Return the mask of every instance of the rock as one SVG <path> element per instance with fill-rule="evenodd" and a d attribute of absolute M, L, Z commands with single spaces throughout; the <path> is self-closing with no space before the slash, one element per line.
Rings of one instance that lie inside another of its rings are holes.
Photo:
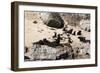
<path fill-rule="evenodd" d="M 92 30 L 88 29 L 88 33 L 89 32 Z"/>
<path fill-rule="evenodd" d="M 76 31 L 75 30 L 72 34 L 72 35 L 76 35 Z"/>
<path fill-rule="evenodd" d="M 91 55 L 88 53 L 86 53 L 86 55 Z"/>
<path fill-rule="evenodd" d="M 67 33 L 72 34 L 73 29 L 69 29 L 71 30 L 67 30 Z"/>
<path fill-rule="evenodd" d="M 37 24 L 37 21 L 32 22 L 35 24 Z"/>
<path fill-rule="evenodd" d="M 55 31 L 54 34 L 52 38 L 56 38 L 57 37 L 57 33 Z"/>
<path fill-rule="evenodd" d="M 64 26 L 63 31 L 66 31 L 66 28 Z"/>
<path fill-rule="evenodd" d="M 25 53 L 29 52 L 28 51 L 28 47 L 25 47 Z"/>
<path fill-rule="evenodd" d="M 59 13 L 42 13 L 42 17 L 41 17 L 44 23 L 45 24 L 50 27 L 59 28 L 63 28 L 64 26 L 64 22 L 62 18 Z"/>
<path fill-rule="evenodd" d="M 66 59 L 69 57 L 68 52 L 64 53 L 59 56 L 55 58 L 57 59 L 55 60 Z"/>
<path fill-rule="evenodd" d="M 80 30 L 77 32 L 77 35 L 81 35 L 82 34 Z"/>
<path fill-rule="evenodd" d="M 39 44 L 35 44 L 37 43 L 33 44 L 33 46 L 29 48 L 31 49 L 26 53 L 25 54 L 25 59 L 24 57 L 25 61 L 31 61 L 44 60 L 54 60 L 67 59 L 69 58 L 69 55 L 71 47 L 65 44 L 62 44 L 62 47 L 61 44 L 59 46 L 55 47 L 51 47 L 47 45 L 43 45 L 39 46 Z M 45 43 L 49 43 L 48 42 L 45 38 L 43 41 L 44 42 L 45 40 Z M 54 46 L 54 43 L 51 43 L 53 44 L 49 44 L 52 45 Z"/>
<path fill-rule="evenodd" d="M 27 56 L 24 56 L 24 59 L 31 59 Z"/>
<path fill-rule="evenodd" d="M 89 43 L 90 45 L 90 40 L 86 40 L 86 37 L 78 37 L 81 42 L 85 43 Z"/>
<path fill-rule="evenodd" d="M 42 45 L 46 45 L 51 47 L 55 47 L 60 45 L 60 40 L 62 39 L 59 33 L 57 36 L 56 32 L 53 37 L 54 39 L 55 37 L 57 38 L 52 41 L 50 41 L 45 38 L 43 40 L 39 40 L 39 41 L 33 43 L 33 45 L 36 44 Z"/>
<path fill-rule="evenodd" d="M 61 40 L 60 34 L 58 34 L 58 36 L 55 42 L 59 45 L 60 44 L 60 40 Z"/>
<path fill-rule="evenodd" d="M 85 38 L 87 37 L 78 37 L 78 38 L 81 42 L 85 42 Z"/>
<path fill-rule="evenodd" d="M 56 54 L 57 50 L 56 49 L 45 45 L 40 45 L 42 46 L 37 48 L 33 46 L 32 49 L 34 49 L 29 52 L 31 52 L 30 55 L 31 53 L 30 60 L 35 60 L 33 61 L 40 60 L 55 60 L 56 58 Z M 36 45 L 35 43 L 34 45 Z M 34 50 L 35 49 L 37 50 Z"/>
<path fill-rule="evenodd" d="M 64 25 L 59 21 L 52 19 L 50 21 L 49 20 L 47 25 L 51 27 L 58 28 L 62 28 Z"/>

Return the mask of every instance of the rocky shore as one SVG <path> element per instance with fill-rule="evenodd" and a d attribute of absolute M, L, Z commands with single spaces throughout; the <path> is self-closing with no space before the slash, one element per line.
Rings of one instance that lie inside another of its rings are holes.
<path fill-rule="evenodd" d="M 25 46 L 24 57 L 25 61 L 33 61 L 54 60 L 59 60 L 76 59 L 86 59 L 91 57 L 90 48 L 91 41 L 90 40 L 90 31 L 91 33 L 90 26 L 90 18 L 89 14 L 78 14 L 70 13 L 66 14 L 60 13 L 48 13 L 30 12 L 26 12 L 25 15 Z M 35 16 L 32 16 L 33 15 Z"/>

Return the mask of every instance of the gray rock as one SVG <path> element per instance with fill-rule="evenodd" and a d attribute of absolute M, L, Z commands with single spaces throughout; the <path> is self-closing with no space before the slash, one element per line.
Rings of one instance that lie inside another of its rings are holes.
<path fill-rule="evenodd" d="M 62 18 L 59 13 L 42 13 L 42 15 L 41 19 L 43 20 L 44 24 L 45 24 L 50 27 L 57 28 L 63 28 L 64 26 L 64 22 Z"/>

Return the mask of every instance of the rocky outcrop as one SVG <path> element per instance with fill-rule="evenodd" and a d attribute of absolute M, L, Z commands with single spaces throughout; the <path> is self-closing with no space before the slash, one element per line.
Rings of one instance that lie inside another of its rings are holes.
<path fill-rule="evenodd" d="M 73 48 L 70 46 L 72 45 L 68 46 L 69 44 L 62 44 L 65 46 L 61 47 L 63 46 L 57 46 L 56 48 L 54 47 L 50 47 L 46 45 L 33 44 L 33 45 L 29 50 L 29 52 L 25 53 L 24 59 L 26 60 L 24 61 L 36 61 L 40 60 L 38 61 L 49 60 L 59 60 L 64 59 L 62 60 L 73 59 L 84 59 L 85 57 L 85 59 L 90 57 L 89 51 L 90 53 L 89 48 L 90 47 L 89 44 L 85 44 L 82 48 L 82 45 L 80 48 L 76 47 L 75 49 L 75 47 Z"/>
<path fill-rule="evenodd" d="M 52 60 L 61 59 L 65 59 L 66 56 L 66 60 L 68 56 L 66 52 L 70 51 L 69 50 L 65 50 L 68 49 L 70 49 L 70 47 L 65 47 L 67 48 L 65 49 L 62 48 L 64 47 L 59 46 L 55 48 L 47 46 L 48 45 L 43 45 L 35 44 L 30 48 L 29 52 L 25 53 L 25 57 L 26 61 L 30 60 L 28 61 L 33 60 L 31 61 L 40 60 Z M 65 53 L 65 54 L 64 55 L 64 53 Z M 68 54 L 69 54 L 69 53 L 68 52 Z"/>

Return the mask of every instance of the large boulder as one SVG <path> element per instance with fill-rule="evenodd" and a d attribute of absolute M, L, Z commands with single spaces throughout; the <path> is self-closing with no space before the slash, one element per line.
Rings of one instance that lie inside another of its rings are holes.
<path fill-rule="evenodd" d="M 51 13 L 41 13 L 41 19 L 43 20 L 44 24 L 45 24 L 50 27 L 59 28 L 63 28 L 64 26 L 64 22 L 62 18 L 59 13 L 53 13 L 55 12 Z"/>

